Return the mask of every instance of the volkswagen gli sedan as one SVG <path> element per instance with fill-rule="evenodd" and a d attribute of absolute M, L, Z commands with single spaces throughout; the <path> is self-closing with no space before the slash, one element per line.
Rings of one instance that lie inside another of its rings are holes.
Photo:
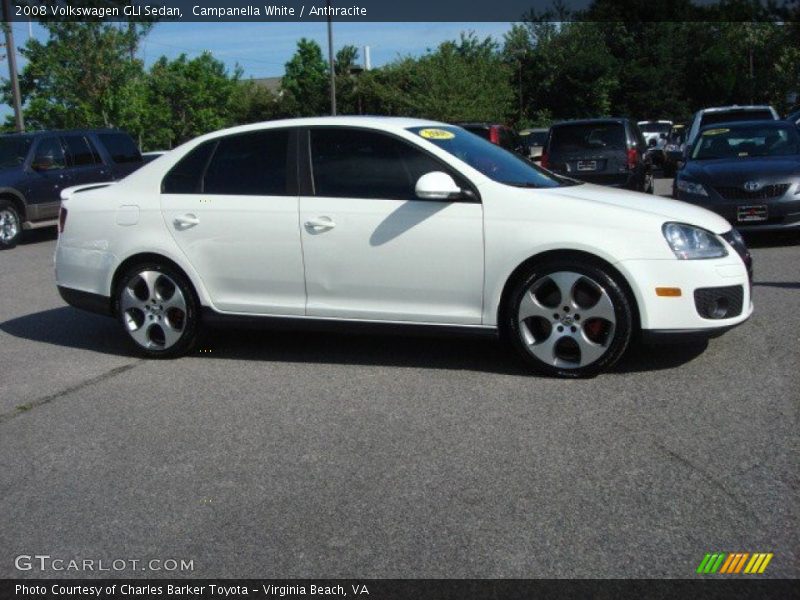
<path fill-rule="evenodd" d="M 277 121 L 234 128 L 194 139 L 116 184 L 74 187 L 64 191 L 55 266 L 58 289 L 68 304 L 115 317 L 134 347 L 148 357 L 173 357 L 190 352 L 203 324 L 225 320 L 384 326 L 425 327 L 500 334 L 538 373 L 571 377 L 593 375 L 615 364 L 636 334 L 713 336 L 746 320 L 751 313 L 748 250 L 726 220 L 707 210 L 678 201 L 591 185 L 554 175 L 458 127 L 413 119 L 341 117 Z"/>

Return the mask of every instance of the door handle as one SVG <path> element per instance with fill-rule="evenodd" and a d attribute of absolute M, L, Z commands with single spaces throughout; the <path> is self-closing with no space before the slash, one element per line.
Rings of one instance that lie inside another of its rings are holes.
<path fill-rule="evenodd" d="M 333 229 L 336 225 L 333 220 L 326 216 L 314 218 L 305 222 L 306 228 L 313 232 L 319 232 L 328 230 Z"/>
<path fill-rule="evenodd" d="M 173 218 L 173 223 L 177 229 L 187 229 L 194 226 L 198 225 L 201 221 L 193 214 L 187 214 Z"/>

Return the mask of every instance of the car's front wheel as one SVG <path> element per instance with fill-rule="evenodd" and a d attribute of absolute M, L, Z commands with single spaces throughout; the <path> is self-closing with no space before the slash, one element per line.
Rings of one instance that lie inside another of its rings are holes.
<path fill-rule="evenodd" d="M 13 248 L 20 240 L 22 234 L 22 230 L 20 217 L 14 205 L 7 200 L 0 200 L 0 250 Z"/>
<path fill-rule="evenodd" d="M 582 377 L 591 376 L 608 369 L 619 360 L 631 340 L 633 328 L 633 308 L 622 286 L 602 264 L 571 260 L 551 260 L 529 269 L 509 295 L 501 329 L 524 360 L 538 372 L 546 375 L 564 377 Z"/>
<path fill-rule="evenodd" d="M 156 263 L 136 265 L 124 274 L 117 288 L 117 312 L 127 336 L 139 352 L 151 358 L 171 358 L 187 353 L 195 343 L 199 328 L 199 303 L 191 285 L 183 274 L 169 266 Z"/>

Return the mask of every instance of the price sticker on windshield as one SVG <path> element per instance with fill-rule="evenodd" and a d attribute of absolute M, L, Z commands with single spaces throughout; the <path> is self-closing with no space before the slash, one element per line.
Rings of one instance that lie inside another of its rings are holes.
<path fill-rule="evenodd" d="M 711 129 L 704 132 L 703 133 L 704 136 L 708 136 L 717 135 L 724 133 L 726 133 L 730 131 L 730 129 L 722 128 L 719 128 L 715 129 Z"/>
<path fill-rule="evenodd" d="M 427 128 L 419 131 L 419 135 L 425 139 L 438 140 L 449 140 L 455 138 L 455 134 L 449 131 L 441 129 Z"/>

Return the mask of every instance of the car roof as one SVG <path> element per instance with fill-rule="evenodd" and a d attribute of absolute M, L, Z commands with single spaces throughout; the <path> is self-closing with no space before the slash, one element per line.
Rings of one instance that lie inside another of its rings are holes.
<path fill-rule="evenodd" d="M 578 119 L 574 120 L 562 121 L 553 124 L 552 127 L 571 125 L 598 124 L 605 123 L 612 123 L 623 124 L 626 122 L 630 122 L 630 119 L 626 118 L 610 117 L 608 118 Z"/>
<path fill-rule="evenodd" d="M 769 105 L 730 105 L 732 106 L 713 107 L 702 109 L 698 112 L 701 114 L 719 112 L 752 111 L 757 110 L 775 110 Z"/>
<path fill-rule="evenodd" d="M 794 124 L 788 121 L 780 120 L 751 120 L 734 121 L 710 124 L 700 127 L 699 132 L 716 129 L 722 129 L 732 127 L 750 126 L 759 127 L 770 127 L 774 128 L 785 127 L 792 127 Z"/>
<path fill-rule="evenodd" d="M 59 129 L 19 132 L 4 134 L 3 137 L 9 137 L 24 138 L 22 137 L 32 138 L 41 137 L 46 135 L 61 134 L 101 133 L 125 133 L 121 130 L 112 128 L 83 128 L 79 129 Z"/>
<path fill-rule="evenodd" d="M 415 118 L 379 116 L 322 116 L 265 121 L 237 126 L 208 133 L 195 139 L 199 140 L 212 139 L 224 135 L 244 133 L 266 129 L 292 127 L 336 126 L 364 127 L 369 128 L 398 131 L 414 127 L 448 127 L 447 123 Z"/>

